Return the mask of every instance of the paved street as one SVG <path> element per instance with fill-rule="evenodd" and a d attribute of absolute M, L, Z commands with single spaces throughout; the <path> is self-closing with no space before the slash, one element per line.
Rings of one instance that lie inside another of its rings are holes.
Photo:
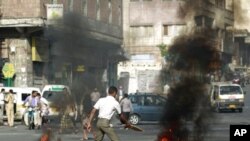
<path fill-rule="evenodd" d="M 246 88 L 244 88 L 247 92 L 245 100 L 245 107 L 243 113 L 233 112 L 216 113 L 216 119 L 213 120 L 213 123 L 210 123 L 211 128 L 208 134 L 207 133 L 206 141 L 228 141 L 229 139 L 229 128 L 230 124 L 250 124 L 250 91 L 250 87 L 249 86 Z M 157 138 L 156 137 L 159 132 L 159 126 L 155 123 L 143 123 L 138 126 L 142 127 L 144 130 L 144 132 L 138 132 L 129 130 L 125 130 L 114 121 L 115 127 L 117 132 L 121 138 L 121 141 L 153 141 Z M 0 126 L 0 140 L 3 141 L 36 141 L 39 137 L 40 136 L 42 131 L 40 130 L 29 130 L 24 126 L 19 123 L 16 123 L 16 128 L 11 128 L 3 126 Z M 81 133 L 79 132 L 78 134 L 68 133 L 67 134 L 55 135 L 61 137 L 62 141 L 78 141 L 81 137 Z M 108 141 L 108 138 L 107 140 L 106 136 L 104 141 Z M 91 134 L 90 136 L 90 140 L 94 140 L 92 139 L 91 138 Z"/>
<path fill-rule="evenodd" d="M 0 140 L 3 141 L 21 141 L 19 140 L 28 141 L 36 141 L 40 136 L 42 131 L 40 130 L 28 130 L 27 127 L 26 127 L 22 125 L 17 125 L 17 127 L 15 128 L 4 127 L 0 127 Z M 155 139 L 155 136 L 158 132 L 158 130 L 151 130 L 157 127 L 157 125 L 153 124 L 149 124 L 147 125 L 141 125 L 141 127 L 143 127 L 145 131 L 143 132 L 138 132 L 129 130 L 125 130 L 118 125 L 115 127 L 117 130 L 117 132 L 121 138 L 121 140 L 125 140 L 138 141 L 142 140 L 145 141 L 151 141 Z M 55 136 L 59 136 L 61 137 L 63 141 L 79 141 L 79 138 L 80 140 L 82 134 L 80 133 L 76 134 L 70 133 L 64 133 L 66 134 L 58 135 L 58 134 Z M 92 137 L 92 135 L 89 135 L 90 139 L 88 140 L 93 140 Z M 107 141 L 108 141 L 108 139 L 104 139 Z"/>

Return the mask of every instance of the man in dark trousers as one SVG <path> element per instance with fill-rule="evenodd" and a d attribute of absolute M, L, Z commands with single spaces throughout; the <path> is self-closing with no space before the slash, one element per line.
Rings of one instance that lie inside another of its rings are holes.
<path fill-rule="evenodd" d="M 96 133 L 96 137 L 95 140 L 98 141 L 102 141 L 104 137 L 105 133 L 111 140 L 112 141 L 120 141 L 120 140 L 114 130 L 113 127 L 110 126 L 110 120 L 116 110 L 118 114 L 121 121 L 126 124 L 127 128 L 128 126 L 129 128 L 130 124 L 124 117 L 121 113 L 121 108 L 118 101 L 116 100 L 117 92 L 118 91 L 116 87 L 112 86 L 108 89 L 108 94 L 106 97 L 102 98 L 100 98 L 94 106 L 91 112 L 89 120 L 87 123 L 87 128 L 90 129 L 91 127 L 91 123 L 95 114 L 97 110 L 99 110 Z"/>

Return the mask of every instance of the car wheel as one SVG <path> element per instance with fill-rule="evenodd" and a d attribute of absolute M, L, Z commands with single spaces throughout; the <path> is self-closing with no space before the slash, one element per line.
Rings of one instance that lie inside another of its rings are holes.
<path fill-rule="evenodd" d="M 138 115 L 136 114 L 132 114 L 131 116 L 130 114 L 129 120 L 131 124 L 138 124 L 140 119 Z"/>

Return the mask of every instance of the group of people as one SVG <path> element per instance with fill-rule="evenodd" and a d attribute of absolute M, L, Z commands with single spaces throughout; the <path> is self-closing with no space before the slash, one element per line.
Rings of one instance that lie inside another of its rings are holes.
<path fill-rule="evenodd" d="M 117 113 L 121 123 L 125 124 L 125 128 L 127 128 L 131 126 L 131 125 L 128 120 L 130 112 L 133 110 L 131 101 L 128 98 L 128 94 L 125 93 L 123 98 L 119 100 L 118 90 L 115 86 L 111 86 L 108 90 L 108 94 L 106 97 L 100 98 L 100 95 L 91 93 L 91 100 L 92 102 L 93 107 L 90 113 L 86 115 L 86 117 L 83 121 L 83 125 L 84 129 L 83 134 L 83 139 L 81 140 L 87 140 L 88 138 L 87 133 L 92 131 L 95 141 L 102 141 L 104 137 L 105 133 L 112 141 L 118 141 L 120 140 L 116 133 L 115 132 L 113 127 L 111 126 L 110 121 L 115 112 Z M 98 112 L 98 114 L 94 132 L 92 123 L 95 118 L 95 116 L 97 112 Z M 94 97 L 96 99 L 92 99 Z"/>
<path fill-rule="evenodd" d="M 34 116 L 34 122 L 35 126 L 39 129 L 41 127 L 42 123 L 42 119 L 44 116 L 49 114 L 49 111 L 48 104 L 45 99 L 41 97 L 41 94 L 36 91 L 32 91 L 31 95 L 28 96 L 25 100 L 23 104 L 23 106 L 28 107 L 31 107 L 35 109 Z M 11 88 L 8 92 L 3 88 L 2 90 L 1 88 L 0 98 L 2 102 L 1 105 L 2 110 L 3 110 L 3 107 L 5 107 L 8 124 L 8 126 L 13 127 L 14 127 L 14 104 L 16 100 L 14 94 L 13 90 Z M 27 107 L 25 111 L 24 114 L 24 119 L 25 123 L 28 123 L 28 110 Z M 0 112 L 4 113 L 3 112 L 3 111 Z"/>
<path fill-rule="evenodd" d="M 88 113 L 83 121 L 83 125 L 84 129 L 83 134 L 83 140 L 88 140 L 88 133 L 92 131 L 94 137 L 96 141 L 102 141 L 105 134 L 113 141 L 118 141 L 120 140 L 110 123 L 110 121 L 115 112 L 117 113 L 121 123 L 125 124 L 125 129 L 131 126 L 128 120 L 130 112 L 132 112 L 132 106 L 131 102 L 128 98 L 128 94 L 124 94 L 124 97 L 119 101 L 118 89 L 114 85 L 108 88 L 108 93 L 106 97 L 100 97 L 100 93 L 95 89 L 93 93 L 90 95 L 91 99 L 92 109 L 90 113 Z M 34 115 L 34 123 L 37 128 L 40 128 L 42 124 L 42 117 L 48 114 L 48 105 L 46 102 L 37 91 L 32 91 L 32 94 L 25 99 L 23 106 L 35 108 L 37 112 Z M 14 126 L 14 104 L 15 98 L 11 89 L 7 93 L 3 88 L 0 93 L 4 95 L 4 99 L 8 120 L 8 125 L 12 127 Z M 92 121 L 96 118 L 96 125 L 95 130 L 93 130 Z M 25 114 L 25 118 L 26 120 L 29 114 Z M 96 113 L 99 115 L 95 118 Z M 67 99 L 69 98 L 64 98 Z M 68 114 L 63 114 L 66 115 Z"/>

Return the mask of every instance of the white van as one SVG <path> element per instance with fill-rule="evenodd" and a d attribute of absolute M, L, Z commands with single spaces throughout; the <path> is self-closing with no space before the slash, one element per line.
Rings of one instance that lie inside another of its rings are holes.
<path fill-rule="evenodd" d="M 68 90 L 67 91 L 72 97 L 71 91 L 69 87 L 65 85 L 59 85 L 53 84 L 55 85 L 45 85 L 42 91 L 42 97 L 43 97 L 48 101 L 49 107 L 49 114 L 48 118 L 52 119 L 53 118 L 57 117 L 59 115 L 59 111 L 60 105 L 56 105 L 58 104 L 58 100 L 62 97 L 60 96 L 64 96 L 63 93 L 64 95 L 64 90 Z M 77 110 L 76 108 L 76 111 L 72 111 L 71 116 L 75 116 L 76 118 L 77 114 Z M 76 103 L 75 106 L 77 108 L 77 105 Z"/>
<path fill-rule="evenodd" d="M 35 87 L 0 87 L 0 90 L 5 89 L 5 92 L 10 92 L 8 91 L 12 89 L 14 93 L 15 100 L 14 101 L 14 117 L 15 115 L 14 119 L 17 120 L 22 120 L 24 112 L 26 107 L 23 106 L 24 101 L 26 98 L 27 97 L 33 92 L 31 91 L 36 91 L 40 93 L 41 93 L 40 89 Z M 4 109 L 4 119 L 7 119 L 5 108 Z"/>
<path fill-rule="evenodd" d="M 230 110 L 239 110 L 239 112 L 241 112 L 243 111 L 244 103 L 244 97 L 245 91 L 244 93 L 240 85 L 236 84 L 228 83 L 224 83 L 218 82 L 216 83 L 212 83 L 211 89 L 210 90 L 210 94 L 211 106 L 218 112 L 225 109 Z"/>

